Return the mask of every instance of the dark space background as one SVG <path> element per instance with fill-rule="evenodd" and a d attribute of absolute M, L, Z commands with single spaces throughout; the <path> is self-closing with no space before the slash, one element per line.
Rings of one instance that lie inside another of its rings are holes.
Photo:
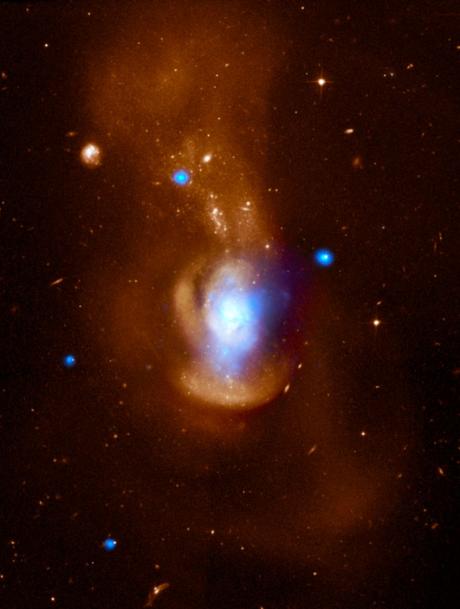
<path fill-rule="evenodd" d="M 151 587 L 167 581 L 171 586 L 156 597 L 154 607 L 231 609 L 346 608 L 455 608 L 459 605 L 455 553 L 459 378 L 458 169 L 457 165 L 459 18 L 452 2 L 256 2 L 246 4 L 257 16 L 269 12 L 285 32 L 284 55 L 269 91 L 268 148 L 260 179 L 274 188 L 266 207 L 290 248 L 308 261 L 314 248 L 327 244 L 337 256 L 331 269 L 313 270 L 312 296 L 318 351 L 331 362 L 324 389 L 339 404 L 331 422 L 346 421 L 347 445 L 357 458 L 383 464 L 374 476 L 380 492 L 372 525 L 333 535 L 323 523 L 315 534 L 318 512 L 306 500 L 312 478 L 301 476 L 294 433 L 282 412 L 294 412 L 309 399 L 320 405 L 321 391 L 311 370 L 284 396 L 250 419 L 257 441 L 209 447 L 199 434 L 182 443 L 161 415 L 154 422 L 136 405 L 180 400 L 161 375 L 161 356 L 149 374 L 154 393 L 148 393 L 145 374 L 126 364 L 107 340 L 113 329 L 104 311 L 113 298 L 110 279 L 98 285 L 95 276 L 124 277 L 131 240 L 146 237 L 139 204 L 129 202 L 129 228 L 120 210 L 129 197 L 137 161 L 115 142 L 110 145 L 86 112 L 88 97 L 99 93 L 85 89 L 87 62 L 97 63 L 107 30 L 125 19 L 124 3 L 82 2 L 0 3 L 1 138 L 0 205 L 0 428 L 1 432 L 0 607 L 8 609 L 143 607 Z M 91 172 L 78 160 L 81 147 L 89 138 L 100 142 L 105 156 L 102 166 Z M 311 515 L 311 537 L 298 534 L 300 502 Z M 194 3 L 158 3 L 157 10 L 184 14 Z M 300 548 L 284 543 L 281 522 L 295 531 Z M 105 552 L 100 543 L 110 534 L 119 542 L 114 553 Z M 75 353 L 78 365 L 68 370 L 61 364 L 65 353 Z M 375 447 L 370 432 L 365 449 L 358 430 L 375 428 Z M 160 250 L 164 235 L 153 227 L 151 236 Z M 290 497 L 282 510 L 270 509 L 282 495 Z M 320 91 L 315 81 L 323 72 L 328 84 Z M 405 462 L 395 447 L 406 446 L 410 455 Z M 370 388 L 376 385 L 382 388 L 378 400 Z M 157 347 L 167 350 L 159 332 Z M 216 3 L 224 16 L 227 3 Z M 340 465 L 339 449 L 332 459 Z"/>

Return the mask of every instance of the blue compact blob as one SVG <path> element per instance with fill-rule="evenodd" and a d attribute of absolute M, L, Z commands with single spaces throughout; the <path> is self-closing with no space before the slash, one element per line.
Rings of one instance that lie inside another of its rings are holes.
<path fill-rule="evenodd" d="M 172 176 L 172 181 L 173 179 L 174 183 L 180 186 L 184 186 L 188 184 L 190 180 L 190 173 L 184 169 L 179 169 L 174 172 Z"/>
<path fill-rule="evenodd" d="M 334 261 L 335 257 L 332 251 L 325 248 L 316 250 L 314 257 L 315 260 L 318 265 L 326 267 L 331 266 Z"/>
<path fill-rule="evenodd" d="M 108 537 L 108 538 L 104 540 L 103 544 L 102 544 L 105 551 L 111 552 L 111 551 L 115 550 L 116 546 L 117 546 L 117 542 L 115 539 Z"/>
<path fill-rule="evenodd" d="M 76 359 L 74 355 L 70 354 L 66 354 L 63 359 L 63 363 L 65 367 L 70 368 L 74 367 L 76 363 Z"/>

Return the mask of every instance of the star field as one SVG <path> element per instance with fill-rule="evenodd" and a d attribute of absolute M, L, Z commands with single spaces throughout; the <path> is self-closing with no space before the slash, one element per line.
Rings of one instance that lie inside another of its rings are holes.
<path fill-rule="evenodd" d="M 1 7 L 0 84 L 3 123 L 0 216 L 2 259 L 0 278 L 2 317 L 0 382 L 2 474 L 0 606 L 6 609 L 138 608 L 193 609 L 452 609 L 455 579 L 457 420 L 459 391 L 457 232 L 458 184 L 455 88 L 459 49 L 457 12 L 447 3 L 314 3 L 263 1 L 2 3 Z"/>

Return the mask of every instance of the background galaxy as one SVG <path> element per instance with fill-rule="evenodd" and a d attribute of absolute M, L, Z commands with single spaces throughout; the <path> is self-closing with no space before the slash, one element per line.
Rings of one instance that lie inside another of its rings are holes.
<path fill-rule="evenodd" d="M 459 51 L 458 12 L 448 3 L 266 2 L 78 2 L 1 3 L 0 74 L 2 140 L 0 197 L 1 407 L 2 497 L 1 506 L 0 607 L 7 609 L 81 608 L 250 609 L 453 608 L 455 507 L 453 499 L 459 442 L 454 425 L 458 411 L 458 234 L 456 62 Z"/>

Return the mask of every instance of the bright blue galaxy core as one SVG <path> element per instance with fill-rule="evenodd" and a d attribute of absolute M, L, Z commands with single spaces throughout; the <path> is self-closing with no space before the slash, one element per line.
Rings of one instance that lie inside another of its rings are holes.
<path fill-rule="evenodd" d="M 190 180 L 190 174 L 184 169 L 179 169 L 174 172 L 172 178 L 175 183 L 180 186 L 185 186 Z"/>
<path fill-rule="evenodd" d="M 207 303 L 207 323 L 211 333 L 211 344 L 212 356 L 218 369 L 229 374 L 237 373 L 246 356 L 259 340 L 261 319 L 264 312 L 264 291 L 246 285 L 229 272 L 221 277 L 208 296 Z"/>
<path fill-rule="evenodd" d="M 319 249 L 315 252 L 314 256 L 315 260 L 319 265 L 327 267 L 331 265 L 334 261 L 335 256 L 331 250 L 323 248 L 325 249 Z"/>
<path fill-rule="evenodd" d="M 113 551 L 116 547 L 117 545 L 117 541 L 114 539 L 109 537 L 105 541 L 104 539 L 103 546 L 104 550 L 108 551 L 109 552 Z"/>
<path fill-rule="evenodd" d="M 76 359 L 74 355 L 70 354 L 69 354 L 65 356 L 64 355 L 63 362 L 64 366 L 68 368 L 70 368 L 74 367 L 76 363 Z"/>

